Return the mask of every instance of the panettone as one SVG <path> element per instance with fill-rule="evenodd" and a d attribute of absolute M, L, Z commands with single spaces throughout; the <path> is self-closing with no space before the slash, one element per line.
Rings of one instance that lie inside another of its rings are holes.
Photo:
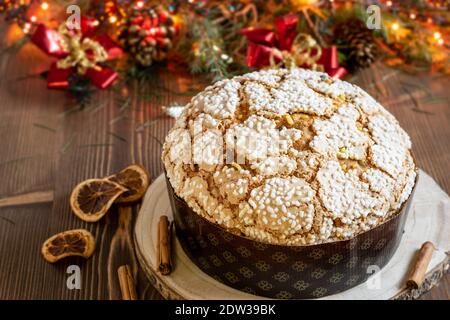
<path fill-rule="evenodd" d="M 347 82 L 330 78 L 327 74 L 301 69 L 286 70 L 282 69 L 254 72 L 215 83 L 194 97 L 169 133 L 164 144 L 162 157 L 167 176 L 176 195 L 183 200 L 199 215 L 235 234 L 266 243 L 285 245 L 309 245 L 348 239 L 376 227 L 396 214 L 409 196 L 415 183 L 416 167 L 412 157 L 410 139 L 394 117 L 362 89 Z"/>

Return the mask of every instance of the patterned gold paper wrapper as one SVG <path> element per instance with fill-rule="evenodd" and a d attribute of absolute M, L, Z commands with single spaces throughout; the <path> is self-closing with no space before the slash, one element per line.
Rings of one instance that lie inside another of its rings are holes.
<path fill-rule="evenodd" d="M 229 286 L 245 292 L 269 298 L 288 299 L 318 298 L 344 291 L 364 282 L 376 271 L 384 267 L 389 261 L 399 246 L 414 190 L 407 201 L 396 215 L 384 223 L 349 240 L 304 246 L 277 245 L 264 243 L 231 233 L 222 227 L 209 221 L 196 213 L 186 202 L 176 195 L 168 179 L 166 179 L 175 223 L 176 234 L 185 252 L 200 269 L 213 278 Z"/>

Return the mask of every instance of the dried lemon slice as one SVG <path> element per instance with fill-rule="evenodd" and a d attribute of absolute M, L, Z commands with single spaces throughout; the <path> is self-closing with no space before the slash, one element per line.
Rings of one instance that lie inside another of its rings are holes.
<path fill-rule="evenodd" d="M 106 178 L 111 181 L 115 182 L 121 185 L 127 189 L 115 202 L 118 203 L 124 203 L 133 202 L 140 199 L 145 193 L 150 183 L 150 179 L 146 170 L 140 165 L 136 164 L 132 164 L 119 172 L 113 175 Z"/>
<path fill-rule="evenodd" d="M 89 258 L 95 250 L 95 239 L 89 231 L 82 229 L 75 229 L 56 234 L 45 241 L 42 247 L 41 252 L 45 260 L 52 263 L 69 256 L 80 256 L 85 258 Z"/>
<path fill-rule="evenodd" d="M 91 222 L 97 221 L 103 217 L 114 202 L 123 193 L 128 190 L 117 183 L 114 182 L 107 179 L 88 179 L 77 185 L 72 192 L 70 199 L 70 204 L 73 211 L 78 217 L 84 221 Z"/>

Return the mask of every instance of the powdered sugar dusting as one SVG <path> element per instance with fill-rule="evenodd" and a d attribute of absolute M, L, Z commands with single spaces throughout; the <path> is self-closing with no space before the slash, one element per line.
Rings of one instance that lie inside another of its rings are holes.
<path fill-rule="evenodd" d="M 312 244 L 349 239 L 382 223 L 397 213 L 410 196 L 416 180 L 416 167 L 411 155 L 411 141 L 396 119 L 365 91 L 355 85 L 330 77 L 324 73 L 301 69 L 285 70 L 279 69 L 254 72 L 215 83 L 194 97 L 177 120 L 164 143 L 162 157 L 169 180 L 175 192 L 196 212 L 211 221 L 248 237 L 265 242 L 294 245 Z"/>
<path fill-rule="evenodd" d="M 192 104 L 195 111 L 208 113 L 216 118 L 221 119 L 231 118 L 236 110 L 240 102 L 238 94 L 238 90 L 240 87 L 240 83 L 233 80 L 228 80 L 217 84 L 211 89 L 206 92 L 210 93 L 206 95 L 198 94 L 193 100 Z"/>
<path fill-rule="evenodd" d="M 343 107 L 328 120 L 316 120 L 313 125 L 314 130 L 317 133 L 311 143 L 311 147 L 316 151 L 320 153 L 335 157 L 356 159 L 360 160 L 366 158 L 366 150 L 370 142 L 370 140 L 367 134 L 357 128 L 356 121 L 359 116 L 358 112 L 351 106 L 347 105 Z"/>
<path fill-rule="evenodd" d="M 287 129 L 280 131 L 276 128 L 275 120 L 268 119 L 261 116 L 252 115 L 244 123 L 235 125 L 228 130 L 225 137 L 227 145 L 233 145 L 237 151 L 238 157 L 254 162 L 260 159 L 265 159 L 270 156 L 277 156 L 282 153 L 286 153 L 295 141 L 301 137 L 301 131 L 294 129 Z"/>
<path fill-rule="evenodd" d="M 369 116 L 369 122 L 368 126 L 372 136 L 372 138 L 376 143 L 371 148 L 372 160 L 376 166 L 384 170 L 392 176 L 394 177 L 400 174 L 403 170 L 403 164 L 406 158 L 408 151 L 411 147 L 411 142 L 409 137 L 403 129 L 398 125 L 397 121 L 391 119 L 383 115 Z"/>
<path fill-rule="evenodd" d="M 318 115 L 322 115 L 330 113 L 333 108 L 332 99 L 322 96 L 307 86 L 303 79 L 285 79 L 279 86 L 270 88 L 260 83 L 251 82 L 246 84 L 245 89 L 248 99 L 249 107 L 251 111 L 257 112 L 261 111 L 266 112 L 270 112 L 278 114 L 301 112 Z"/>
<path fill-rule="evenodd" d="M 245 225 L 258 225 L 261 230 L 265 230 L 279 232 L 285 236 L 299 232 L 309 231 L 312 227 L 313 219 L 314 207 L 311 202 L 315 193 L 313 189 L 303 180 L 295 177 L 285 178 L 274 177 L 266 180 L 265 184 L 252 190 L 250 196 L 248 203 L 243 206 L 239 212 L 239 215 L 242 219 Z"/>
<path fill-rule="evenodd" d="M 339 218 L 343 224 L 350 224 L 356 219 L 367 216 L 371 213 L 383 216 L 386 212 L 382 205 L 382 201 L 370 192 L 369 185 L 359 180 L 358 176 L 352 172 L 345 173 L 337 161 L 329 161 L 318 171 L 317 178 L 320 185 L 319 195 L 324 205 L 329 211 L 333 219 Z"/>

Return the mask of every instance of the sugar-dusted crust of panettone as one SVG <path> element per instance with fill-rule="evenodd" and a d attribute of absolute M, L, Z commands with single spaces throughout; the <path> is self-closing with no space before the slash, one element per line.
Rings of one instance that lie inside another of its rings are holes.
<path fill-rule="evenodd" d="M 380 224 L 396 213 L 408 198 L 415 183 L 416 169 L 410 150 L 411 144 L 409 137 L 399 125 L 396 119 L 362 89 L 347 82 L 330 78 L 327 74 L 301 69 L 285 70 L 281 69 L 254 72 L 215 83 L 194 97 L 169 133 L 164 144 L 162 157 L 169 180 L 176 194 L 187 202 L 195 212 L 233 232 L 261 241 L 277 244 L 303 245 L 348 239 Z M 235 149 L 246 156 L 238 162 Z"/>

